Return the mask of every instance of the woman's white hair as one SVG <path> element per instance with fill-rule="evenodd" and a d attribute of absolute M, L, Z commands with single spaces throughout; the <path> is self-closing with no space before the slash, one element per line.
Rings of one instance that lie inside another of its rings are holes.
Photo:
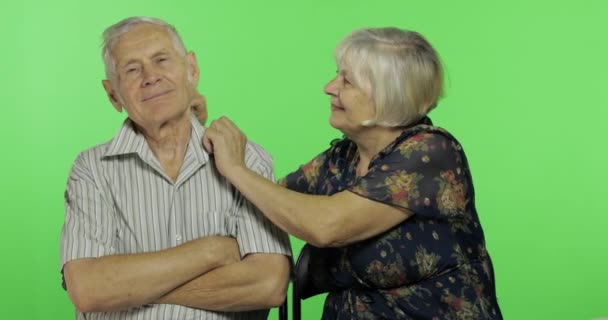
<path fill-rule="evenodd" d="M 186 49 L 181 38 L 174 27 L 166 22 L 157 18 L 145 17 L 131 17 L 120 21 L 109 27 L 104 31 L 102 36 L 103 40 L 102 47 L 102 56 L 104 63 L 106 76 L 109 80 L 115 75 L 116 67 L 111 52 L 113 48 L 120 36 L 132 29 L 135 26 L 143 24 L 152 24 L 164 27 L 172 39 L 175 49 L 182 55 L 186 55 Z"/>
<path fill-rule="evenodd" d="M 371 126 L 375 125 L 389 127 L 407 126 L 419 120 L 435 107 L 443 89 L 443 73 L 440 60 L 436 52 L 425 38 L 416 32 L 389 27 L 365 29 L 355 31 L 342 40 L 336 49 L 335 54 L 336 62 L 339 68 L 349 70 L 352 74 L 354 84 L 370 95 L 375 107 L 375 119 L 366 120 L 362 125 Z"/>

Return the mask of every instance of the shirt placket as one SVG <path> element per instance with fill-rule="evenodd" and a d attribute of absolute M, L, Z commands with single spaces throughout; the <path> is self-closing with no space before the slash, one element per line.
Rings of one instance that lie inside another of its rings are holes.
<path fill-rule="evenodd" d="M 181 245 L 184 241 L 184 233 L 183 235 L 184 226 L 182 202 L 179 199 L 179 187 L 174 184 L 171 188 L 171 199 L 172 203 L 170 213 L 170 231 L 169 237 L 171 242 L 173 246 Z"/>

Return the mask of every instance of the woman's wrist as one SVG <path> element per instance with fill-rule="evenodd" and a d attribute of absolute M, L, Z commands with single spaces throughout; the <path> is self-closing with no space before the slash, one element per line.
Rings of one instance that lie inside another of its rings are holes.
<path fill-rule="evenodd" d="M 243 183 L 247 176 L 253 174 L 253 171 L 252 171 L 244 165 L 240 165 L 242 166 L 235 166 L 230 170 L 227 171 L 225 176 L 228 181 L 232 184 L 239 189 L 240 189 L 240 185 L 239 184 Z"/>

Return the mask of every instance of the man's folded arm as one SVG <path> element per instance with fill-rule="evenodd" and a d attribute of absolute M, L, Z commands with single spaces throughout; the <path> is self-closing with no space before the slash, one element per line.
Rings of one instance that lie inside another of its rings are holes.
<path fill-rule="evenodd" d="M 113 255 L 96 258 L 77 259 L 66 263 L 63 270 L 66 284 L 69 295 L 76 308 L 82 312 L 102 312 L 122 310 L 151 303 L 163 295 L 181 285 L 209 271 L 238 259 L 238 249 L 235 244 L 230 244 L 234 239 L 227 237 L 204 237 L 176 247 L 157 252 L 123 255 Z M 234 247 L 232 256 L 230 246 Z"/>
<path fill-rule="evenodd" d="M 281 305 L 285 299 L 289 277 L 289 261 L 287 256 L 280 254 L 257 253 L 248 255 L 239 262 L 227 265 L 213 270 L 187 283 L 159 299 L 156 303 L 176 304 L 196 308 L 217 311 L 242 311 L 262 309 L 267 309 Z"/>
<path fill-rule="evenodd" d="M 217 236 L 200 238 L 169 249 L 153 252 L 130 254 L 118 254 L 115 236 L 117 228 L 110 203 L 99 190 L 97 174 L 81 156 L 76 161 L 71 171 L 65 196 L 66 206 L 66 220 L 61 235 L 62 269 L 67 291 L 76 308 L 83 312 L 100 312 L 122 310 L 150 303 L 172 290 L 208 271 L 226 264 L 240 261 L 240 254 L 237 242 L 234 238 Z"/>
<path fill-rule="evenodd" d="M 213 270 L 199 277 L 161 298 L 158 302 L 162 303 L 177 304 L 202 309 L 218 311 L 241 311 L 272 308 L 282 304 L 285 299 L 289 279 L 291 252 L 288 236 L 276 226 L 263 216 L 261 212 L 250 202 L 245 199 L 239 194 L 234 217 L 236 224 L 236 236 L 242 258 L 240 262 L 224 266 Z M 274 180 L 271 158 L 258 146 L 250 145 L 249 157 L 254 170 L 270 180 Z"/>

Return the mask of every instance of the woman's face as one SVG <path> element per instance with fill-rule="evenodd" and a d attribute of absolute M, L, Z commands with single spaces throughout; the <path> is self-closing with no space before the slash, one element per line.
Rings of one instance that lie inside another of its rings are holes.
<path fill-rule="evenodd" d="M 362 124 L 364 121 L 374 119 L 375 113 L 372 100 L 369 95 L 360 88 L 354 85 L 352 75 L 348 69 L 340 69 L 336 77 L 329 82 L 324 88 L 324 92 L 330 96 L 331 100 L 331 111 L 330 122 L 331 126 L 341 131 L 348 136 L 359 132 L 365 128 Z"/>

